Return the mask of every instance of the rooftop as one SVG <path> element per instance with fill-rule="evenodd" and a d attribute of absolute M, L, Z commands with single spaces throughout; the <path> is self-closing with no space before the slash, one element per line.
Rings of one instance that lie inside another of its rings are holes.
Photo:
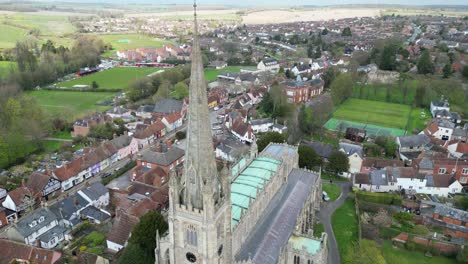
<path fill-rule="evenodd" d="M 319 240 L 309 238 L 305 237 L 300 237 L 294 235 L 290 237 L 289 241 L 294 249 L 298 250 L 302 250 L 302 248 L 306 248 L 307 252 L 312 255 L 317 253 L 320 250 L 321 246 L 321 241 Z"/>

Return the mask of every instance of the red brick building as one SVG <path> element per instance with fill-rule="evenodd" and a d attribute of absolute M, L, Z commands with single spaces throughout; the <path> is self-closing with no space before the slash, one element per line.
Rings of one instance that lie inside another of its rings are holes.
<path fill-rule="evenodd" d="M 282 83 L 283 87 L 288 99 L 287 99 L 289 103 L 297 103 L 309 101 L 313 96 L 319 95 L 323 92 L 324 84 L 323 80 L 317 79 L 306 81 L 287 81 Z"/>
<path fill-rule="evenodd" d="M 73 126 L 73 130 L 71 133 L 72 137 L 82 136 L 84 137 L 88 135 L 92 127 L 95 126 L 103 124 L 107 122 L 111 122 L 112 118 L 109 116 L 105 114 L 101 113 L 95 113 L 91 116 L 88 116 L 81 119 L 76 120 Z"/>
<path fill-rule="evenodd" d="M 447 175 L 448 174 L 454 175 L 457 180 L 463 185 L 468 184 L 468 159 L 456 159 L 433 157 L 435 158 L 427 157 L 416 160 L 414 167 L 418 169 L 420 173 L 437 174 Z"/>

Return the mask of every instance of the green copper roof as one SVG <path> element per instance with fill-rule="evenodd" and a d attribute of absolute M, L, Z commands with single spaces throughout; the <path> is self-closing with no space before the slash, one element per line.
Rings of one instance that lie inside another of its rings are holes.
<path fill-rule="evenodd" d="M 238 163 L 233 166 L 231 172 L 231 176 L 234 177 L 240 169 L 244 166 L 245 166 L 246 162 L 246 159 L 242 158 Z"/>
<path fill-rule="evenodd" d="M 297 250 L 302 250 L 303 247 L 305 247 L 308 253 L 311 254 L 315 254 L 320 250 L 321 246 L 321 241 L 304 237 L 299 237 L 294 235 L 290 237 L 289 242 L 291 242 L 292 247 Z"/>
<path fill-rule="evenodd" d="M 249 201 L 256 199 L 257 190 L 262 190 L 264 185 L 269 182 L 271 178 L 276 172 L 281 164 L 281 161 L 272 158 L 264 157 L 258 157 L 234 179 L 231 185 L 232 220 L 232 226 L 234 227 L 240 220 L 243 210 L 247 210 L 249 207 Z M 241 169 L 246 163 L 245 159 L 242 160 L 232 168 L 237 170 Z"/>

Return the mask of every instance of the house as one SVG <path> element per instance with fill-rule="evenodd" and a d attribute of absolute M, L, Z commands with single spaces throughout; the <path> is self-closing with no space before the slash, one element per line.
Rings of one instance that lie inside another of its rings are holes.
<path fill-rule="evenodd" d="M 349 171 L 348 171 L 350 174 L 359 173 L 361 170 L 363 159 L 364 158 L 363 153 L 363 147 L 359 145 L 352 144 L 344 142 L 340 142 L 339 145 L 339 151 L 341 151 L 347 155 L 349 160 Z M 349 173 L 348 176 L 350 176 Z"/>
<path fill-rule="evenodd" d="M 314 80 L 304 81 L 300 80 L 292 81 L 288 81 L 281 83 L 286 94 L 289 103 L 295 103 L 306 102 L 310 100 L 314 96 L 319 95 L 323 92 L 324 86 L 324 82 L 320 79 L 312 79 Z"/>
<path fill-rule="evenodd" d="M 105 221 L 109 219 L 110 219 L 111 215 L 107 212 L 94 206 L 90 205 L 80 211 L 80 218 L 89 220 L 93 223 L 100 224 Z"/>
<path fill-rule="evenodd" d="M 47 249 L 53 248 L 58 245 L 61 241 L 65 240 L 66 229 L 60 226 L 56 215 L 46 208 L 41 208 L 26 216 L 21 219 L 10 228 L 6 233 L 8 238 L 28 245 L 37 246 Z"/>
<path fill-rule="evenodd" d="M 227 67 L 227 63 L 223 61 L 213 61 L 206 67 L 218 70 Z"/>
<path fill-rule="evenodd" d="M 441 119 L 435 118 L 427 127 L 427 128 L 423 130 L 420 134 L 424 134 L 428 136 L 436 138 L 442 140 L 450 140 L 455 127 L 455 124 L 450 121 L 446 119 Z"/>
<path fill-rule="evenodd" d="M 306 146 L 311 148 L 321 157 L 324 162 L 328 162 L 328 160 L 333 152 L 337 150 L 336 149 L 333 145 L 317 141 L 312 142 L 304 141 L 305 140 L 301 141 L 300 145 Z"/>
<path fill-rule="evenodd" d="M 166 125 L 160 120 L 158 120 L 146 128 L 145 129 L 134 134 L 134 138 L 136 139 L 139 151 L 140 150 L 149 145 L 155 141 L 155 140 L 160 138 L 166 135 L 167 131 Z"/>
<path fill-rule="evenodd" d="M 272 118 L 264 118 L 262 119 L 249 120 L 251 121 L 249 122 L 254 133 L 262 133 L 270 131 L 274 123 Z"/>
<path fill-rule="evenodd" d="M 184 101 L 174 99 L 170 98 L 162 98 L 157 100 L 154 106 L 153 113 L 163 115 L 168 115 L 174 113 L 180 113 L 181 117 L 185 116 L 186 108 L 187 107 L 184 103 Z"/>
<path fill-rule="evenodd" d="M 70 227 L 72 228 L 78 225 L 82 221 L 80 217 L 80 212 L 90 204 L 86 199 L 77 193 L 75 193 L 59 201 L 50 207 L 50 210 L 56 215 L 59 222 L 61 226 Z"/>
<path fill-rule="evenodd" d="M 17 213 L 19 213 L 31 207 L 35 204 L 35 201 L 33 195 L 30 190 L 26 187 L 19 187 L 9 192 L 6 197 L 2 204 L 3 207 L 11 210 Z"/>
<path fill-rule="evenodd" d="M 88 135 L 90 131 L 91 128 L 95 126 L 104 124 L 107 122 L 111 122 L 113 118 L 102 113 L 94 113 L 93 115 L 84 117 L 83 119 L 79 119 L 75 121 L 73 126 L 73 130 L 71 133 L 72 137 L 82 136 L 84 137 Z"/>
<path fill-rule="evenodd" d="M 368 174 L 360 173 L 355 174 L 353 180 L 353 185 L 360 190 L 375 192 L 387 192 L 391 191 L 396 190 L 395 182 L 388 179 L 386 170 L 377 169 L 372 171 Z"/>
<path fill-rule="evenodd" d="M 52 175 L 54 177 L 61 182 L 62 191 L 65 191 L 80 183 L 84 181 L 84 176 L 87 172 L 82 167 L 83 161 L 81 157 L 70 162 L 65 163 L 62 167 L 53 170 Z"/>
<path fill-rule="evenodd" d="M 139 150 L 138 144 L 138 140 L 132 137 L 125 133 L 125 134 L 115 138 L 109 141 L 109 143 L 113 145 L 115 149 L 117 149 L 118 150 L 117 159 L 120 160 L 132 155 L 136 154 Z"/>
<path fill-rule="evenodd" d="M 423 134 L 418 135 L 404 136 L 400 136 L 395 139 L 398 146 L 398 150 L 400 159 L 410 164 L 412 160 L 418 157 L 421 152 L 427 150 L 430 143 L 430 139 L 427 135 Z"/>
<path fill-rule="evenodd" d="M 221 139 L 219 143 L 217 145 L 215 150 L 215 154 L 216 158 L 233 162 L 237 161 L 237 160 L 248 152 L 249 148 L 248 146 L 240 142 L 234 138 L 232 137 L 226 137 L 228 138 Z"/>
<path fill-rule="evenodd" d="M 306 74 L 311 72 L 311 69 L 310 64 L 306 64 L 305 63 L 294 66 L 291 70 L 291 71 L 294 75 L 295 76 L 301 75 L 302 74 Z"/>
<path fill-rule="evenodd" d="M 451 156 L 455 158 L 468 158 L 468 143 L 464 142 L 460 140 L 451 140 L 446 143 L 446 147 Z"/>
<path fill-rule="evenodd" d="M 458 209 L 448 206 L 441 204 L 436 204 L 432 214 L 429 214 L 428 217 L 424 217 L 424 221 L 429 224 L 436 225 L 443 227 L 443 233 L 453 238 L 461 238 L 468 241 L 468 225 L 467 221 L 468 217 L 468 212 L 463 210 Z"/>
<path fill-rule="evenodd" d="M 130 120 L 135 118 L 131 115 L 131 111 L 127 109 L 122 106 L 117 106 L 119 107 L 115 107 L 110 110 L 107 111 L 106 114 L 113 119 L 121 118 L 122 119 L 126 119 Z"/>
<path fill-rule="evenodd" d="M 402 167 L 404 166 L 404 162 L 400 160 L 392 160 L 373 158 L 367 157 L 362 161 L 361 173 L 369 173 L 374 170 L 382 169 L 386 167 L 393 166 L 398 167 Z"/>
<path fill-rule="evenodd" d="M 208 97 L 209 97 L 213 96 L 217 98 L 217 105 L 226 103 L 229 99 L 229 91 L 225 88 L 220 87 L 216 87 L 216 88 L 211 89 L 208 95 Z"/>
<path fill-rule="evenodd" d="M 352 141 L 357 142 L 364 142 L 364 141 L 366 137 L 366 130 L 364 129 L 355 128 L 351 127 L 348 127 L 346 130 L 345 134 L 345 138 Z"/>
<path fill-rule="evenodd" d="M 434 118 L 437 116 L 435 115 L 437 111 L 445 110 L 446 111 L 450 111 L 450 106 L 447 100 L 433 100 L 432 102 L 431 100 L 430 111 L 431 113 Z"/>
<path fill-rule="evenodd" d="M 0 256 L 0 263 L 14 263 L 14 261 L 21 263 L 49 264 L 54 264 L 61 258 L 62 254 L 58 251 L 54 251 L 38 248 L 20 243 L 10 240 L 4 239 L 0 239 L 0 246 L 2 253 Z"/>
<path fill-rule="evenodd" d="M 182 126 L 183 122 L 182 116 L 181 116 L 180 112 L 177 112 L 164 116 L 162 120 L 161 121 L 165 124 L 167 133 L 168 132 L 172 131 Z"/>
<path fill-rule="evenodd" d="M 263 71 L 275 71 L 275 72 L 279 71 L 280 65 L 279 66 L 279 61 L 274 58 L 266 58 L 259 62 L 257 66 L 257 69 Z"/>
<path fill-rule="evenodd" d="M 287 127 L 283 125 L 279 124 L 274 124 L 271 129 L 272 132 L 276 132 L 281 134 L 285 134 L 287 131 Z"/>
<path fill-rule="evenodd" d="M 436 110 L 434 113 L 434 118 L 443 119 L 447 120 L 455 124 L 460 124 L 462 120 L 460 114 L 459 114 L 456 112 L 451 112 L 444 109 L 445 110 Z"/>
<path fill-rule="evenodd" d="M 253 142 L 254 135 L 252 129 L 251 125 L 246 123 L 240 118 L 235 118 L 237 119 L 234 119 L 231 126 L 230 127 L 230 131 L 236 138 L 242 142 L 249 142 L 249 143 Z"/>
<path fill-rule="evenodd" d="M 129 215 L 125 213 L 120 213 L 122 214 L 118 214 L 112 227 L 107 236 L 106 242 L 107 244 L 107 248 L 112 251 L 117 252 L 119 251 L 127 245 L 127 241 L 131 234 L 133 227 L 139 222 L 139 218 L 134 216 Z"/>
<path fill-rule="evenodd" d="M 77 192 L 82 197 L 89 203 L 93 206 L 97 207 L 98 208 L 103 208 L 108 206 L 109 204 L 109 192 L 107 188 L 100 182 L 96 182 L 91 185 Z"/>
<path fill-rule="evenodd" d="M 61 188 L 61 182 L 54 178 L 44 174 L 35 172 L 30 175 L 27 183 L 27 187 L 31 192 L 32 196 L 39 199 L 43 198 L 47 201 L 51 195 L 52 195 Z"/>

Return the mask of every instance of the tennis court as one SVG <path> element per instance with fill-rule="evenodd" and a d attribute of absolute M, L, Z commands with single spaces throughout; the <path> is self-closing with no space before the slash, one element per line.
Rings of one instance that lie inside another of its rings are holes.
<path fill-rule="evenodd" d="M 405 135 L 405 130 L 395 128 L 391 128 L 361 123 L 348 121 L 332 118 L 323 126 L 327 129 L 335 131 L 341 130 L 341 132 L 345 132 L 348 127 L 363 129 L 365 129 L 367 133 L 367 136 L 383 136 L 387 135 L 398 136 Z"/>

